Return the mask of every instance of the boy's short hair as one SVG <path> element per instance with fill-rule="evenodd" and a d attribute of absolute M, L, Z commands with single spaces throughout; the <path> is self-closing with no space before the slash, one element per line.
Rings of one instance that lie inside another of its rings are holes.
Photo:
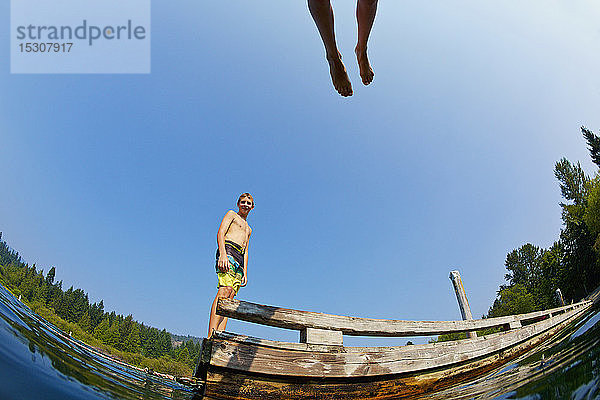
<path fill-rule="evenodd" d="M 242 199 L 245 198 L 250 198 L 248 199 L 252 200 L 253 207 L 255 204 L 254 200 L 251 194 L 246 192 L 241 194 L 238 199 L 237 204 L 239 204 Z"/>

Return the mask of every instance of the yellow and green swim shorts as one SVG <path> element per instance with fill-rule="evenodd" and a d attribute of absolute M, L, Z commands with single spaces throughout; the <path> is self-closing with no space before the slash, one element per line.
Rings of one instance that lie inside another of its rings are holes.
<path fill-rule="evenodd" d="M 243 265 L 243 253 L 241 247 L 234 242 L 226 241 L 225 245 L 228 259 L 229 261 L 229 270 L 226 272 L 219 271 L 217 263 L 215 267 L 218 279 L 218 287 L 224 286 L 227 287 L 232 287 L 235 291 L 237 293 L 241 285 L 244 274 Z M 216 259 L 218 263 L 219 251 L 217 249 Z"/>

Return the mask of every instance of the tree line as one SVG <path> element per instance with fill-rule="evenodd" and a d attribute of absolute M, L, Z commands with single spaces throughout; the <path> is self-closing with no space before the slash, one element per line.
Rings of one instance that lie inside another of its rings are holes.
<path fill-rule="evenodd" d="M 578 301 L 589 294 L 600 285 L 600 174 L 597 170 L 592 178 L 584 172 L 579 162 L 574 163 L 564 158 L 555 163 L 554 173 L 559 183 L 563 200 L 561 204 L 563 226 L 558 239 L 547 249 L 527 243 L 509 252 L 505 260 L 506 273 L 505 278 L 507 283 L 500 286 L 493 304 L 482 318 L 488 318 L 519 314 L 553 308 L 559 306 L 556 296 L 556 289 L 560 289 L 566 302 Z M 600 168 L 600 138 L 587 128 L 582 127 L 581 131 L 587 143 L 592 162 Z M 441 334 L 429 342 L 436 342 L 463 339 L 467 337 L 466 333 Z M 498 329 L 488 329 L 476 332 L 480 336 L 498 331 Z"/>
<path fill-rule="evenodd" d="M 63 320 L 76 325 L 104 345 L 126 353 L 141 355 L 148 358 L 164 358 L 182 363 L 193 369 L 197 363 L 201 352 L 201 343 L 191 339 L 174 348 L 171 334 L 164 329 L 160 330 L 135 321 L 132 315 L 125 316 L 105 311 L 103 301 L 90 303 L 88 296 L 82 289 L 74 289 L 72 285 L 65 292 L 62 280 L 55 282 L 56 270 L 53 266 L 45 276 L 43 270 L 37 270 L 35 264 L 30 266 L 24 262 L 18 252 L 10 248 L 2 238 L 0 231 L 0 279 L 14 294 L 18 293 L 27 304 L 41 305 Z"/>
<path fill-rule="evenodd" d="M 600 175 L 597 169 L 592 177 L 585 173 L 579 162 L 574 163 L 564 158 L 555 163 L 554 174 L 559 183 L 563 201 L 561 203 L 563 227 L 557 240 L 547 249 L 527 243 L 507 254 L 505 262 L 507 284 L 501 285 L 494 302 L 488 312 L 487 317 L 495 317 L 523 313 L 556 307 L 555 291 L 559 288 L 567 301 L 578 301 L 589 294 L 600 285 Z M 585 127 L 581 127 L 581 131 L 587 143 L 592 162 L 600 168 L 600 137 Z"/>

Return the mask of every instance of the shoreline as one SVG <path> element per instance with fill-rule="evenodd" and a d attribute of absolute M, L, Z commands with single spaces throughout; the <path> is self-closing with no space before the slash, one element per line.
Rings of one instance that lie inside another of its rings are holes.
<path fill-rule="evenodd" d="M 7 290 L 10 295 L 29 311 L 38 321 L 42 323 L 52 332 L 62 339 L 64 342 L 72 347 L 78 347 L 83 351 L 95 356 L 100 357 L 114 364 L 148 375 L 162 378 L 176 383 L 178 376 L 170 374 L 155 371 L 149 367 L 143 368 L 139 367 L 126 362 L 126 361 L 115 355 L 108 353 L 102 349 L 87 343 L 82 340 L 76 338 L 64 331 L 35 311 L 27 304 L 22 299 L 22 295 L 17 296 L 10 288 L 6 286 L 6 282 L 0 282 L 3 288 Z"/>

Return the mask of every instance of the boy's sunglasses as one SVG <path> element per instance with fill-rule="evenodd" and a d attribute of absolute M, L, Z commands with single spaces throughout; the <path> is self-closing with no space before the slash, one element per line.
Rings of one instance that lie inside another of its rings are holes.
<path fill-rule="evenodd" d="M 240 201 L 240 204 L 243 205 L 247 205 L 251 206 L 253 203 L 250 201 Z"/>

